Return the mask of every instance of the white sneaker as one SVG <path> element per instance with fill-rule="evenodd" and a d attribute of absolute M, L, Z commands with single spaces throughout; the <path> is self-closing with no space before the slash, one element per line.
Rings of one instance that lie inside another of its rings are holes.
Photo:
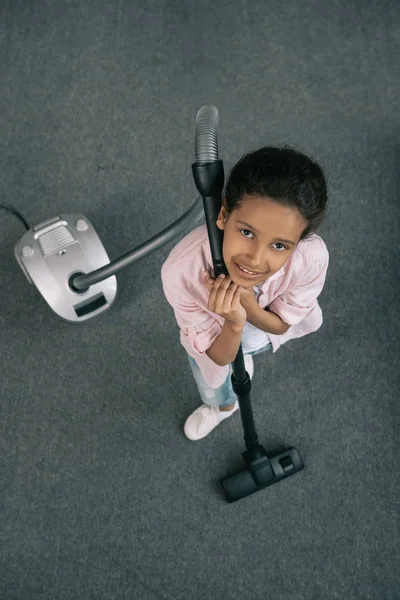
<path fill-rule="evenodd" d="M 185 422 L 184 428 L 184 432 L 187 438 L 193 441 L 201 439 L 208 435 L 219 423 L 230 416 L 239 409 L 238 401 L 236 401 L 234 407 L 231 411 L 220 411 L 218 407 L 214 407 L 203 404 L 192 413 Z"/>

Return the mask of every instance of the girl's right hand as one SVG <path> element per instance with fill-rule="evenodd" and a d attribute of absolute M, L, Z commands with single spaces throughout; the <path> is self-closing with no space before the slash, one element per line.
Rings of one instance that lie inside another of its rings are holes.
<path fill-rule="evenodd" d="M 208 309 L 221 316 L 230 323 L 243 327 L 247 319 L 247 313 L 240 301 L 240 292 L 241 286 L 234 283 L 228 275 L 221 275 L 215 280 L 211 278 L 209 274 L 205 271 L 205 285 L 210 292 L 208 304 Z"/>

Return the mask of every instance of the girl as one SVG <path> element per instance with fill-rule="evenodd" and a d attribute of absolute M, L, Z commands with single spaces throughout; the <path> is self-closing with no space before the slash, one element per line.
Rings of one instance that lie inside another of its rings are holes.
<path fill-rule="evenodd" d="M 202 439 L 221 422 L 238 410 L 238 402 L 231 385 L 231 365 L 242 342 L 246 371 L 252 377 L 254 370 L 252 355 L 267 351 L 275 351 L 288 340 L 301 337 L 319 329 L 322 324 L 322 312 L 316 299 L 323 289 L 329 261 L 328 251 L 322 239 L 314 233 L 322 221 L 327 202 L 327 189 L 324 174 L 320 166 L 305 155 L 289 147 L 264 147 L 241 158 L 230 173 L 216 224 L 223 232 L 223 257 L 229 275 L 212 279 L 213 265 L 206 225 L 202 225 L 183 238 L 173 249 L 162 267 L 161 273 L 164 293 L 173 310 L 180 329 L 180 340 L 187 353 L 190 366 L 203 403 L 187 419 L 183 430 L 190 441 Z"/>

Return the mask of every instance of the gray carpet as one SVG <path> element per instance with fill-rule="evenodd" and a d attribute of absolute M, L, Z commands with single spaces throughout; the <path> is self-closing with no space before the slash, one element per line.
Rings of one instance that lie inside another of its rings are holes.
<path fill-rule="evenodd" d="M 12 253 L 25 228 L 13 215 L 0 211 L 1 334 L 0 459 L 0 600 L 140 599 L 189 600 L 399 600 L 399 324 L 400 4 L 394 1 L 224 2 L 70 0 L 63 2 L 17 0 L 0 3 L 0 201 L 14 205 L 32 225 L 62 212 L 81 211 L 93 222 L 112 260 L 138 245 L 183 215 L 197 195 L 190 166 L 194 158 L 194 125 L 197 108 L 207 102 L 220 110 L 220 154 L 227 172 L 242 154 L 266 144 L 290 144 L 311 155 L 324 166 L 329 184 L 329 212 L 320 233 L 330 250 L 330 269 L 320 301 L 324 315 L 324 326 L 316 333 L 283 346 L 275 355 L 256 356 L 252 395 L 259 441 L 267 448 L 295 445 L 305 462 L 305 471 L 233 504 L 225 503 L 218 480 L 242 466 L 243 438 L 238 414 L 201 442 L 190 442 L 183 436 L 183 422 L 199 402 L 173 313 L 162 293 L 160 269 L 169 252 L 184 234 L 119 274 L 117 303 L 101 316 L 75 326 L 59 319 L 25 278 Z"/>

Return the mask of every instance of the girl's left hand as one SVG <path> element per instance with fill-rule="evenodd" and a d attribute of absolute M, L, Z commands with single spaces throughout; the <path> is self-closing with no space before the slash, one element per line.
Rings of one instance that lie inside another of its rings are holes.
<path fill-rule="evenodd" d="M 240 301 L 242 305 L 245 309 L 248 315 L 254 308 L 258 306 L 258 304 L 253 288 L 247 288 L 240 286 Z"/>

